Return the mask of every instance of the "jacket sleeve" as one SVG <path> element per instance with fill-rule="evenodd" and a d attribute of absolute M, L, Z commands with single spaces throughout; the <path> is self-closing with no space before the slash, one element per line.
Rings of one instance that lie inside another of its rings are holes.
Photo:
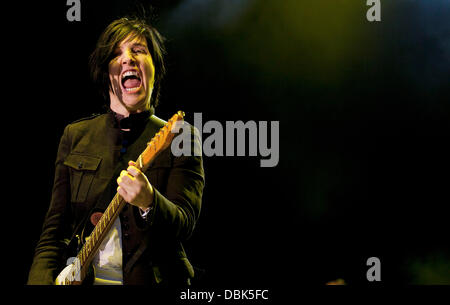
<path fill-rule="evenodd" d="M 69 228 L 68 214 L 70 211 L 70 181 L 68 168 L 63 164 L 70 149 L 69 140 L 69 125 L 65 129 L 59 145 L 55 166 L 55 174 L 50 205 L 45 218 L 40 238 L 36 247 L 34 256 L 27 283 L 30 285 L 38 284 L 39 285 L 48 285 L 53 284 L 60 267 L 62 253 L 66 246 L 64 239 L 67 235 Z"/>
<path fill-rule="evenodd" d="M 190 139 L 189 143 L 183 143 L 183 145 L 190 145 L 192 154 L 191 156 L 186 156 L 174 157 L 173 161 L 173 165 L 168 175 L 167 187 L 163 196 L 155 187 L 155 190 L 152 214 L 147 218 L 153 231 L 168 237 L 172 237 L 180 241 L 188 239 L 191 235 L 193 231 L 200 212 L 202 200 L 202 195 L 205 182 L 200 140 L 198 131 L 192 127 L 191 132 L 192 137 L 185 138 Z M 196 156 L 192 152 L 197 152 Z"/>

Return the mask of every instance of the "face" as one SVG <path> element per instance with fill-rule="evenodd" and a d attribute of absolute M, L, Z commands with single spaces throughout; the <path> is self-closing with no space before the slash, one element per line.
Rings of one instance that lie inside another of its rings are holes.
<path fill-rule="evenodd" d="M 145 38 L 138 38 L 132 39 L 126 38 L 118 45 L 114 52 L 114 57 L 109 64 L 109 76 L 113 90 L 110 90 L 110 94 L 111 108 L 118 113 L 117 109 L 122 109 L 129 113 L 133 113 L 148 110 L 150 106 L 150 100 L 153 88 L 155 71 L 152 59 L 147 46 Z"/>

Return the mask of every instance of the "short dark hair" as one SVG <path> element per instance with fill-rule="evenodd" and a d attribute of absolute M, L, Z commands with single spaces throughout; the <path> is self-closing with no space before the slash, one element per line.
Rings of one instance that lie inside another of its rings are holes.
<path fill-rule="evenodd" d="M 154 27 L 150 25 L 144 20 L 137 17 L 124 17 L 113 21 L 109 24 L 100 36 L 95 48 L 89 59 L 90 73 L 93 80 L 98 86 L 104 98 L 107 99 L 109 95 L 109 90 L 112 90 L 112 85 L 109 78 L 109 63 L 113 58 L 115 49 L 128 35 L 132 39 L 140 37 L 146 39 L 147 44 L 155 69 L 154 85 L 150 103 L 151 106 L 156 107 L 159 103 L 161 81 L 166 73 L 164 62 L 165 49 L 164 44 L 165 39 Z"/>

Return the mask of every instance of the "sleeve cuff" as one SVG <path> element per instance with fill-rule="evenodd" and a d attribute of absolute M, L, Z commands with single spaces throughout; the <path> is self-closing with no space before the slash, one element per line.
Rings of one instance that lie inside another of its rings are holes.
<path fill-rule="evenodd" d="M 153 208 L 153 206 L 151 206 L 144 210 L 140 208 L 139 207 L 139 212 L 141 216 L 144 220 L 146 220 L 148 215 L 151 211 Z"/>

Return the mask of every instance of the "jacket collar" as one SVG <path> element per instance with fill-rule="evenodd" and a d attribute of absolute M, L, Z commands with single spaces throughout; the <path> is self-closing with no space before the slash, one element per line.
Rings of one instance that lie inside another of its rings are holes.
<path fill-rule="evenodd" d="M 153 106 L 150 110 L 144 111 L 139 113 L 131 114 L 127 117 L 124 116 L 115 112 L 110 109 L 106 110 L 112 119 L 115 128 L 124 129 L 129 129 L 130 131 L 139 130 L 143 128 L 147 123 L 149 119 L 153 114 L 154 109 Z"/>

